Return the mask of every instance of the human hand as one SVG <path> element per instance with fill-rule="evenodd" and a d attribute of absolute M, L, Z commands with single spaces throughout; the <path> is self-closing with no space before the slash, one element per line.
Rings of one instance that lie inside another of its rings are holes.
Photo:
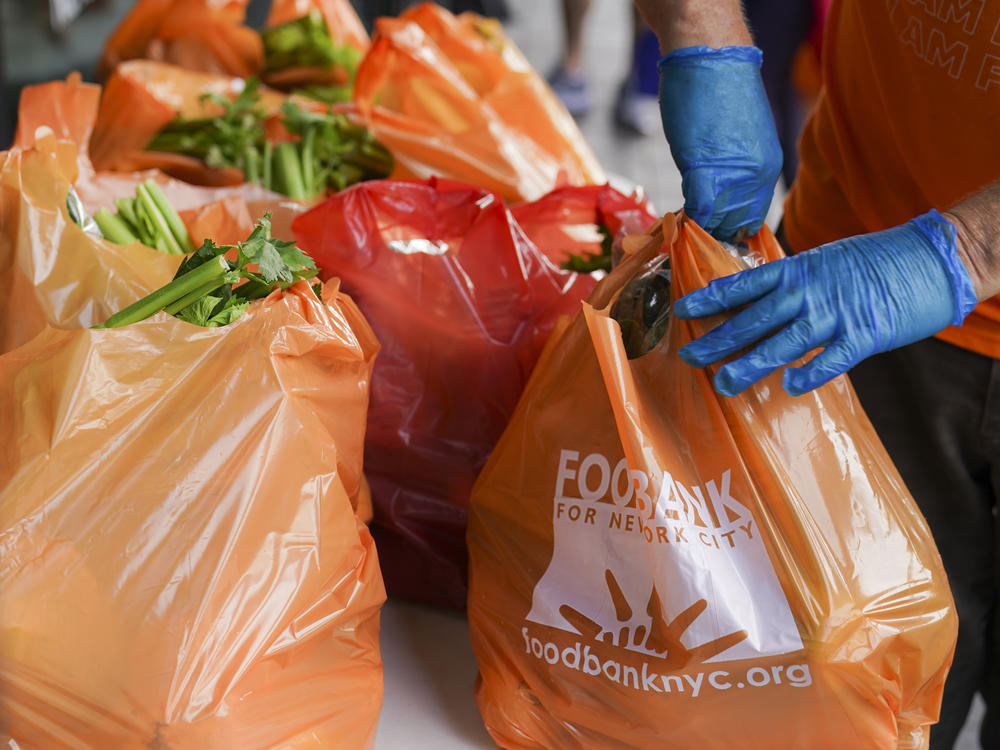
<path fill-rule="evenodd" d="M 660 61 L 660 109 L 665 132 L 674 160 L 681 172 L 686 214 L 717 239 L 731 242 L 744 227 L 748 236 L 756 234 L 765 220 L 782 164 L 782 153 L 760 74 L 762 52 L 753 46 L 730 46 L 719 49 L 697 46 L 676 49 Z"/>
<path fill-rule="evenodd" d="M 956 253 L 956 227 L 934 210 L 907 223 L 881 232 L 851 237 L 718 280 L 676 301 L 672 309 L 677 318 L 698 318 L 749 305 L 719 326 L 680 349 L 680 357 L 693 366 L 704 367 L 748 347 L 774 331 L 778 332 L 739 358 L 720 367 L 715 377 L 715 388 L 721 394 L 732 397 L 779 367 L 802 357 L 817 347 L 826 347 L 804 366 L 786 368 L 782 382 L 787 393 L 798 396 L 823 384 L 873 354 L 893 349 L 937 333 L 950 324 L 958 325 L 977 304 L 970 275 Z"/>

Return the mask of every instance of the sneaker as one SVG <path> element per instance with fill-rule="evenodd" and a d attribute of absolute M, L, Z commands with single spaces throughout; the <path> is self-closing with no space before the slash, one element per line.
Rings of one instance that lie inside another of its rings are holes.
<path fill-rule="evenodd" d="M 662 123 L 657 94 L 640 93 L 634 76 L 630 76 L 621 86 L 616 102 L 614 112 L 614 121 L 619 130 L 630 135 L 639 136 L 651 136 L 662 132 Z"/>
<path fill-rule="evenodd" d="M 559 66 L 548 78 L 548 82 L 553 92 L 573 117 L 582 117 L 590 111 L 593 105 L 588 83 L 585 76 L 582 72 L 572 73 Z"/>

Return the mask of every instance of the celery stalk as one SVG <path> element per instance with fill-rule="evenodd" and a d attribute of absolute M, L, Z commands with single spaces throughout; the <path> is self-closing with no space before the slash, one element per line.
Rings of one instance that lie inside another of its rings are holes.
<path fill-rule="evenodd" d="M 314 199 L 319 191 L 315 179 L 315 153 L 316 127 L 312 127 L 307 129 L 301 141 L 301 172 L 304 185 L 309 199 Z"/>
<path fill-rule="evenodd" d="M 104 323 L 92 326 L 99 329 L 120 327 L 144 320 L 196 290 L 216 279 L 222 280 L 229 271 L 229 265 L 223 256 L 217 256 L 175 279 L 164 286 L 108 318 Z"/>
<path fill-rule="evenodd" d="M 157 208 L 169 227 L 171 233 L 184 254 L 193 252 L 195 248 L 185 225 L 156 182 L 151 179 L 147 179 L 144 184 Z"/>
<path fill-rule="evenodd" d="M 266 190 L 273 190 L 273 149 L 270 141 L 265 141 L 262 160 L 263 164 L 262 185 Z"/>
<path fill-rule="evenodd" d="M 139 240 L 129 228 L 125 221 L 116 215 L 111 213 L 107 208 L 101 207 L 93 217 L 97 224 L 104 238 L 115 244 L 123 245 L 140 242 Z"/>
<path fill-rule="evenodd" d="M 176 301 L 164 307 L 164 311 L 171 315 L 175 315 L 182 310 L 200 299 L 226 284 L 227 280 L 225 276 L 212 280 L 192 291 Z"/>
<path fill-rule="evenodd" d="M 274 148 L 274 162 L 275 182 L 281 192 L 290 197 L 297 200 L 307 200 L 308 196 L 303 181 L 297 144 L 290 142 L 278 143 Z"/>
<path fill-rule="evenodd" d="M 147 217 L 152 223 L 158 235 L 163 237 L 171 253 L 178 254 L 184 254 L 183 250 L 174 237 L 167 221 L 158 208 L 147 186 L 143 184 L 137 187 L 137 196 L 145 211 Z"/>

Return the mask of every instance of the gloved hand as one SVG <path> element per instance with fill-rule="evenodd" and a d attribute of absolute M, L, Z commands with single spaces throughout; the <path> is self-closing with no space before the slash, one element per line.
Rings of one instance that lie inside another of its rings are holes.
<path fill-rule="evenodd" d="M 786 392 L 798 396 L 842 374 L 866 357 L 911 343 L 936 333 L 951 324 L 959 325 L 977 303 L 970 275 L 957 255 L 955 226 L 934 210 L 907 223 L 881 232 L 852 237 L 721 279 L 676 301 L 672 310 L 679 319 L 703 317 L 744 305 L 750 305 L 713 330 L 681 348 L 679 354 L 687 363 L 700 368 L 733 354 L 778 329 L 777 333 L 740 358 L 721 366 L 715 377 L 715 388 L 721 394 L 732 397 L 782 365 L 790 363 L 817 347 L 826 347 L 803 367 L 785 369 L 783 381 Z"/>
<path fill-rule="evenodd" d="M 782 152 L 760 74 L 762 54 L 756 47 L 734 46 L 718 49 L 696 46 L 674 50 L 660 61 L 660 108 L 665 133 L 675 162 L 681 172 L 686 214 L 717 239 L 731 241 L 742 227 L 746 227 L 750 236 L 757 233 L 764 222 L 782 164 Z"/>

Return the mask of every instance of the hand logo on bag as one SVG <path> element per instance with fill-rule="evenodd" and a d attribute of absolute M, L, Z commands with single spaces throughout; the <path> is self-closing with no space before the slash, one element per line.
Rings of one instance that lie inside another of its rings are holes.
<path fill-rule="evenodd" d="M 624 624 L 615 631 L 607 629 L 569 605 L 562 605 L 559 609 L 560 614 L 583 636 L 592 640 L 657 656 L 665 660 L 664 668 L 672 670 L 682 669 L 690 665 L 706 661 L 744 640 L 748 636 L 745 630 L 739 630 L 692 648 L 686 647 L 682 641 L 683 634 L 707 608 L 707 601 L 703 599 L 697 601 L 669 622 L 665 618 L 659 595 L 653 584 L 645 611 L 651 619 L 649 627 L 639 625 L 632 627 Z M 610 598 L 614 605 L 618 623 L 626 623 L 633 619 L 633 610 L 611 570 L 605 569 L 605 577 Z"/>

